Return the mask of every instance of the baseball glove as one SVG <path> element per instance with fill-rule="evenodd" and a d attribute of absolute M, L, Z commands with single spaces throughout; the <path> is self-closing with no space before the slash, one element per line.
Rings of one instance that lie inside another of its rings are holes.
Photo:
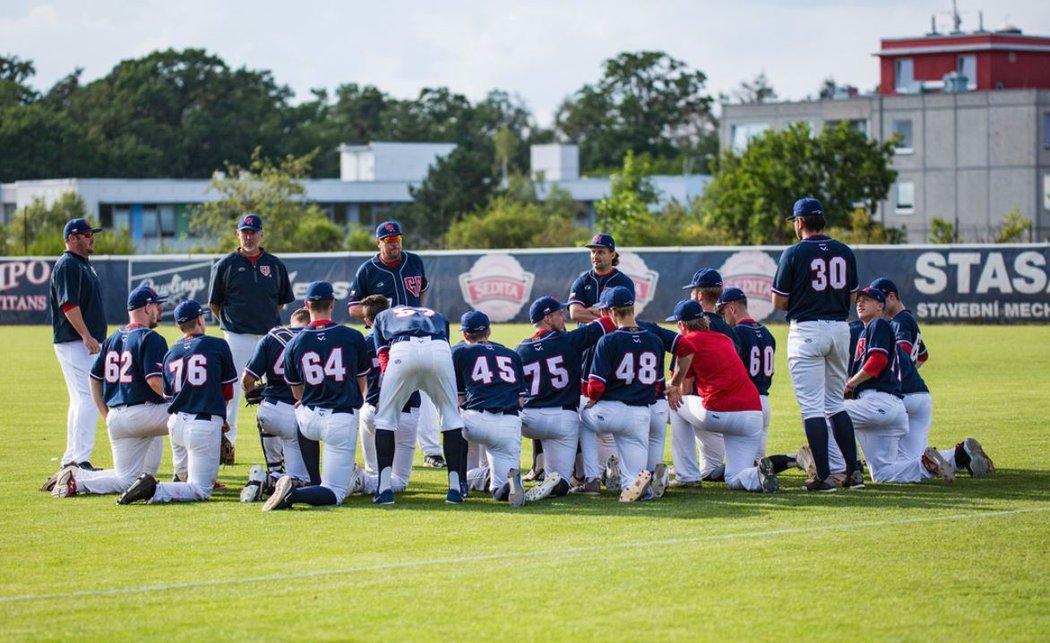
<path fill-rule="evenodd" d="M 262 401 L 263 397 L 263 387 L 256 387 L 249 391 L 246 391 L 244 395 L 245 402 L 247 406 L 256 405 Z"/>
<path fill-rule="evenodd" d="M 224 434 L 221 439 L 220 454 L 220 464 L 228 466 L 234 464 L 235 458 L 235 450 L 234 445 Z"/>

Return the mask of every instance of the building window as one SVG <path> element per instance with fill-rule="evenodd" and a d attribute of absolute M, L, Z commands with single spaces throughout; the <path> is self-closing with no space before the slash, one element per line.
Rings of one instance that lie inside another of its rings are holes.
<path fill-rule="evenodd" d="M 914 211 L 914 181 L 903 181 L 897 183 L 896 190 L 896 204 L 895 211 L 899 214 L 912 214 Z"/>
<path fill-rule="evenodd" d="M 734 152 L 740 153 L 746 150 L 749 144 L 750 140 L 760 135 L 769 129 L 768 123 L 749 123 L 747 124 L 734 125 L 732 128 L 732 148 Z"/>
<path fill-rule="evenodd" d="M 899 137 L 894 151 L 898 154 L 911 154 L 913 151 L 913 133 L 912 122 L 909 118 L 905 120 L 893 120 L 893 134 Z"/>
<path fill-rule="evenodd" d="M 131 226 L 130 213 L 130 209 L 126 207 L 114 207 L 112 210 L 112 228 L 117 231 L 124 231 L 129 230 Z"/>
<path fill-rule="evenodd" d="M 162 206 L 149 206 L 143 207 L 141 216 L 142 228 L 142 236 L 147 238 L 164 237 L 174 237 L 176 230 L 176 223 L 175 210 L 174 206 L 168 205 Z"/>
<path fill-rule="evenodd" d="M 895 66 L 895 91 L 898 93 L 913 93 L 915 90 L 913 61 L 909 58 L 896 59 Z"/>
<path fill-rule="evenodd" d="M 976 90 L 977 86 L 977 80 L 976 55 L 963 55 L 957 57 L 957 72 L 966 77 L 968 90 Z"/>

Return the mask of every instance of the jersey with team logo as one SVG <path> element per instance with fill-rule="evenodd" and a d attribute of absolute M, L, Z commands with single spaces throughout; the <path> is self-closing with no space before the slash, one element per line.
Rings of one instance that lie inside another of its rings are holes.
<path fill-rule="evenodd" d="M 856 348 L 860 337 L 864 330 L 864 324 L 860 319 L 849 322 L 850 340 L 849 353 L 847 369 L 847 373 L 852 373 Z"/>
<path fill-rule="evenodd" d="M 605 385 L 601 400 L 619 401 L 632 406 L 647 406 L 655 402 L 658 389 L 664 378 L 664 360 L 665 344 L 655 333 L 636 327 L 619 329 L 602 337 L 596 344 L 589 376 L 590 383 L 597 381 Z"/>
<path fill-rule="evenodd" d="M 378 408 L 380 399 L 382 374 L 376 346 L 376 338 L 375 333 L 370 333 L 365 339 L 371 364 L 371 368 L 367 377 L 367 390 L 364 402 Z M 414 391 L 403 408 L 403 412 L 409 412 L 414 408 L 421 407 L 421 398 L 419 392 Z"/>
<path fill-rule="evenodd" d="M 661 341 L 664 347 L 665 352 L 671 354 L 673 359 L 674 348 L 679 336 L 677 332 L 670 330 L 652 322 L 642 321 L 636 321 L 637 325 L 641 328 L 655 334 Z M 658 399 L 663 397 L 665 392 L 664 386 L 665 380 L 661 379 L 657 388 L 656 395 Z"/>
<path fill-rule="evenodd" d="M 359 304 L 367 295 L 382 294 L 390 301 L 392 306 L 422 306 L 422 294 L 429 289 L 430 285 L 426 277 L 422 260 L 417 254 L 402 251 L 399 262 L 392 266 L 382 261 L 378 254 L 367 261 L 358 268 L 349 295 L 348 306 Z"/>
<path fill-rule="evenodd" d="M 732 329 L 736 336 L 745 368 L 750 379 L 760 394 L 768 396 L 774 372 L 774 359 L 776 347 L 776 340 L 765 326 L 752 319 L 743 319 Z"/>
<path fill-rule="evenodd" d="M 466 397 L 461 408 L 496 413 L 519 411 L 519 397 L 524 394 L 525 378 L 520 355 L 501 344 L 489 342 L 466 343 L 461 342 L 452 348 L 452 354 L 458 393 Z"/>
<path fill-rule="evenodd" d="M 226 401 L 223 395 L 224 385 L 233 384 L 238 378 L 230 348 L 225 340 L 201 334 L 182 338 L 175 342 L 165 356 L 163 363 L 165 395 L 171 400 L 168 409 L 169 413 L 211 414 L 226 418 Z"/>
<path fill-rule="evenodd" d="M 51 274 L 49 299 L 53 330 L 53 343 L 62 343 L 81 340 L 79 333 L 68 320 L 63 310 L 67 306 L 79 306 L 84 323 L 90 335 L 100 342 L 106 338 L 107 326 L 101 292 L 100 279 L 88 259 L 67 250 L 55 264 Z"/>
<path fill-rule="evenodd" d="M 525 406 L 529 408 L 547 408 L 560 407 L 564 409 L 575 410 L 578 406 L 580 391 L 582 353 L 596 343 L 606 332 L 600 320 L 596 320 L 569 332 L 553 331 L 541 331 L 520 343 L 516 350 L 521 357 L 526 387 Z"/>
<path fill-rule="evenodd" d="M 382 351 L 401 338 L 416 337 L 427 337 L 449 341 L 449 324 L 444 316 L 430 309 L 422 307 L 396 306 L 378 313 L 372 326 L 378 352 Z"/>
<path fill-rule="evenodd" d="M 285 352 L 285 378 L 290 386 L 303 386 L 301 403 L 312 408 L 322 408 L 338 412 L 352 412 L 362 407 L 363 395 L 357 383 L 358 377 L 367 375 L 372 366 L 371 360 L 363 335 L 355 329 L 331 322 L 313 322 L 297 335 L 288 345 Z"/>
<path fill-rule="evenodd" d="M 265 385 L 262 392 L 264 399 L 271 402 L 295 403 L 295 399 L 285 379 L 285 368 L 284 361 L 286 346 L 300 332 L 301 328 L 294 328 L 274 327 L 257 344 L 255 352 L 244 369 L 258 380 L 265 379 Z"/>
<path fill-rule="evenodd" d="M 869 357 L 875 354 L 884 354 L 887 360 L 886 365 L 876 377 L 865 381 L 854 388 L 857 393 L 871 389 L 900 396 L 900 373 L 898 355 L 896 343 L 890 323 L 886 319 L 876 318 L 866 324 L 859 338 L 854 352 L 853 367 L 850 372 L 850 376 L 854 375 L 863 368 Z"/>
<path fill-rule="evenodd" d="M 858 289 L 858 277 L 855 257 L 851 249 L 844 244 L 825 235 L 815 235 L 802 240 L 785 250 L 781 256 L 772 286 L 772 292 L 788 298 L 787 320 L 799 322 L 821 320 L 846 321 L 851 309 L 851 294 Z"/>
<path fill-rule="evenodd" d="M 925 393 L 930 391 L 918 371 L 918 364 L 924 360 L 927 351 L 917 322 L 911 312 L 903 308 L 890 322 L 894 333 L 900 359 L 901 385 L 901 392 L 905 394 L 912 393 Z"/>
<path fill-rule="evenodd" d="M 103 397 L 107 407 L 126 405 L 131 406 L 146 403 L 160 404 L 165 401 L 148 385 L 147 378 L 162 376 L 163 362 L 168 349 L 167 341 L 160 335 L 147 327 L 137 324 L 128 324 L 105 339 L 90 371 L 90 377 L 103 383 Z"/>
<path fill-rule="evenodd" d="M 592 270 L 580 274 L 572 284 L 566 305 L 578 304 L 588 308 L 596 305 L 602 292 L 607 288 L 619 286 L 627 288 L 634 295 L 635 289 L 633 280 L 627 275 L 614 268 L 610 272 L 603 275 L 598 275 Z"/>
<path fill-rule="evenodd" d="M 278 258 L 264 250 L 254 257 L 247 257 L 238 250 L 221 259 L 213 269 L 209 302 L 220 307 L 220 327 L 227 332 L 260 335 L 264 335 L 273 327 L 280 324 L 278 306 L 295 301 L 286 266 Z"/>
<path fill-rule="evenodd" d="M 680 359 L 688 355 L 693 356 L 688 375 L 694 380 L 697 393 L 702 399 L 702 405 L 706 410 L 728 412 L 739 411 L 762 410 L 758 392 L 741 360 L 735 356 L 736 352 L 731 340 L 720 333 L 708 330 L 688 332 L 681 336 L 675 347 L 675 355 Z"/>

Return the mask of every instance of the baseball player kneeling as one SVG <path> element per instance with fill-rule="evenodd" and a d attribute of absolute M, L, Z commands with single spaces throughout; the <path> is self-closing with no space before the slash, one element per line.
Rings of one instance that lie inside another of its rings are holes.
<path fill-rule="evenodd" d="M 676 321 L 681 337 L 674 347 L 679 366 L 666 392 L 672 411 L 685 406 L 696 429 L 721 434 L 725 442 L 726 461 L 725 480 L 728 488 L 772 493 L 778 490 L 778 480 L 771 461 L 765 457 L 755 466 L 755 456 L 762 439 L 763 427 L 762 408 L 758 392 L 738 356 L 732 341 L 723 334 L 711 330 L 699 304 L 691 299 L 679 303 L 669 321 Z M 694 379 L 698 396 L 681 396 L 681 384 L 688 376 Z"/>
<path fill-rule="evenodd" d="M 306 438 L 323 442 L 323 465 L 320 485 L 298 487 L 292 476 L 284 476 L 277 482 L 273 494 L 262 507 L 264 511 L 290 508 L 296 501 L 316 506 L 341 504 L 355 482 L 354 462 L 358 424 L 358 412 L 362 404 L 371 363 L 363 335 L 355 329 L 331 321 L 335 298 L 332 285 L 325 281 L 314 281 L 307 287 L 306 306 L 310 313 L 310 323 L 288 345 L 285 351 L 285 378 L 297 400 L 296 417 L 300 433 Z"/>
<path fill-rule="evenodd" d="M 480 470 L 487 469 L 489 481 L 488 489 L 496 501 L 509 501 L 511 506 L 523 506 L 526 500 L 520 474 L 521 424 L 520 411 L 523 400 L 524 377 L 521 358 L 517 353 L 500 344 L 489 341 L 491 332 L 489 318 L 481 311 L 469 311 L 462 316 L 460 326 L 465 340 L 451 349 L 464 425 L 463 433 L 466 440 L 484 447 L 488 465 L 468 472 L 468 481 L 486 477 Z"/>
<path fill-rule="evenodd" d="M 628 289 L 616 287 L 609 291 L 606 302 L 617 330 L 601 338 L 596 345 L 588 379 L 587 399 L 582 415 L 585 431 L 581 432 L 581 445 L 586 453 L 588 448 L 596 449 L 597 433 L 613 434 L 617 449 L 622 487 L 620 502 L 630 502 L 662 495 L 662 489 L 655 491 L 650 488 L 654 476 L 647 468 L 649 448 L 650 406 L 655 402 L 655 394 L 664 372 L 664 345 L 657 336 L 637 326 L 634 311 L 634 299 Z"/>
<path fill-rule="evenodd" d="M 163 396 L 162 362 L 168 349 L 166 340 L 152 329 L 159 324 L 164 300 L 151 288 L 142 286 L 132 290 L 127 300 L 129 323 L 104 340 L 90 372 L 90 388 L 95 403 L 106 422 L 113 455 L 114 469 L 92 471 L 72 465 L 63 468 L 55 477 L 52 495 L 59 498 L 70 497 L 79 493 L 120 493 L 129 488 L 142 473 L 156 476 L 163 450 L 163 436 L 167 434 L 168 411 Z"/>
<path fill-rule="evenodd" d="M 237 375 L 229 345 L 222 339 L 205 335 L 206 325 L 203 308 L 194 300 L 179 303 L 174 312 L 175 322 L 184 334 L 165 355 L 163 366 L 165 396 L 170 399 L 168 426 L 173 447 L 186 455 L 186 482 L 159 483 L 151 473 L 143 473 L 120 497 L 116 503 L 123 505 L 142 500 L 152 503 L 207 500 L 210 496 L 219 470 L 220 443 L 225 422 L 227 403 L 233 397 L 233 386 Z"/>

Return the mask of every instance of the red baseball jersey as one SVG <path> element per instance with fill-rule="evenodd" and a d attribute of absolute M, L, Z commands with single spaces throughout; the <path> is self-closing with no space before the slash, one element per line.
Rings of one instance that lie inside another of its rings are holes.
<path fill-rule="evenodd" d="M 713 331 L 691 331 L 683 335 L 675 345 L 674 353 L 679 358 L 689 355 L 694 355 L 688 376 L 694 379 L 698 395 L 702 398 L 704 408 L 710 411 L 762 411 L 759 395 L 736 351 L 733 341 L 723 334 Z"/>

